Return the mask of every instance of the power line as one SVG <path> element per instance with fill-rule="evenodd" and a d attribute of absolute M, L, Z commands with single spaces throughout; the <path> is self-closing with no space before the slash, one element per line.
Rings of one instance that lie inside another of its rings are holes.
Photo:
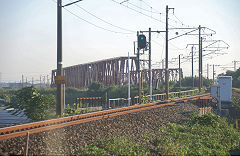
<path fill-rule="evenodd" d="M 110 0 L 112 1 L 127 8 L 136 12 L 150 18 L 162 23 L 166 23 L 156 18 L 150 16 L 141 12 L 126 5 L 120 3 L 114 0 Z M 171 26 L 172 26 L 172 25 L 171 24 Z"/>
<path fill-rule="evenodd" d="M 125 34 L 133 34 L 131 33 L 126 33 L 112 30 L 108 29 L 105 28 L 97 25 L 84 19 L 72 12 L 65 8 L 62 9 L 64 9 L 69 12 L 69 13 L 73 15 L 79 19 L 86 22 L 87 23 L 96 27 L 103 30 L 114 33 Z"/>
<path fill-rule="evenodd" d="M 144 3 L 146 4 L 144 5 L 146 5 L 152 9 L 153 9 L 158 12 L 158 10 L 153 8 L 151 5 L 146 2 L 142 0 L 138 0 Z M 160 14 L 164 14 L 166 13 L 162 13 Z"/>
<path fill-rule="evenodd" d="M 132 33 L 126 33 L 112 30 L 108 29 L 105 28 L 97 25 L 91 22 L 90 22 L 87 20 L 81 17 L 70 11 L 64 7 L 63 9 L 64 9 L 74 16 L 83 21 L 98 28 L 109 32 L 121 34 L 134 34 Z M 58 3 L 54 0 L 51 0 L 56 3 Z"/>
<path fill-rule="evenodd" d="M 140 7 L 132 3 L 131 3 L 128 1 L 127 3 L 135 7 L 145 11 L 148 12 L 158 14 L 163 14 L 160 12 L 152 11 L 151 9 L 151 11 Z M 151 5 L 150 8 L 152 9 Z"/>
<path fill-rule="evenodd" d="M 93 14 L 85 9 L 81 7 L 77 4 L 75 4 L 77 7 L 91 15 L 96 18 L 104 22 L 105 23 L 106 23 L 112 26 L 120 29 L 123 30 L 135 33 L 135 31 L 120 27 L 113 24 L 105 20 L 104 20 L 101 18 Z"/>

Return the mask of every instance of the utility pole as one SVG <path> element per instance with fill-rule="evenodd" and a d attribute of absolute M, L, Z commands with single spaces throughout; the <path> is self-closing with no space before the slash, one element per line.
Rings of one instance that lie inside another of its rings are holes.
<path fill-rule="evenodd" d="M 143 33 L 148 32 L 149 39 L 148 43 L 149 57 L 149 61 L 148 59 L 149 64 L 149 68 L 148 72 L 149 76 L 149 90 L 148 90 L 151 100 L 152 98 L 152 75 L 151 60 L 151 34 L 152 32 L 155 33 L 167 32 L 165 31 L 152 31 L 150 27 L 148 31 L 140 31 L 140 33 Z M 162 60 L 163 65 L 164 64 L 164 60 Z M 134 50 L 135 52 L 135 47 Z M 144 53 L 144 50 L 143 51 Z"/>
<path fill-rule="evenodd" d="M 26 85 L 24 86 L 27 86 L 27 76 L 26 79 Z"/>
<path fill-rule="evenodd" d="M 214 63 L 213 66 L 213 83 L 214 85 L 215 75 L 214 65 Z"/>
<path fill-rule="evenodd" d="M 166 7 L 166 38 L 165 36 L 166 40 L 166 56 L 165 60 L 166 58 L 165 63 L 166 61 L 165 65 L 166 63 L 165 74 L 165 87 L 166 95 L 166 99 L 169 99 L 169 76 L 168 61 L 168 11 L 171 9 L 175 9 L 173 8 L 168 8 L 168 4 Z"/>
<path fill-rule="evenodd" d="M 236 61 L 234 59 L 234 71 L 236 71 Z"/>
<path fill-rule="evenodd" d="M 64 7 L 69 6 L 78 2 L 82 1 L 83 0 L 78 0 L 74 2 L 69 3 L 63 6 L 62 5 L 62 0 L 57 0 L 57 70 L 56 77 L 60 78 L 61 80 L 63 77 L 62 60 L 62 7 Z M 56 108 L 56 115 L 61 116 L 63 112 L 63 83 L 61 82 L 56 84 L 57 88 L 56 103 L 57 101 Z M 64 79 L 65 81 L 65 78 Z"/>
<path fill-rule="evenodd" d="M 130 95 L 130 60 L 129 51 L 128 53 L 128 106 L 130 106 L 130 100 L 131 102 Z"/>
<path fill-rule="evenodd" d="M 47 87 L 49 87 L 49 75 L 47 75 Z"/>
<path fill-rule="evenodd" d="M 162 61 L 162 69 L 164 69 L 164 58 Z"/>
<path fill-rule="evenodd" d="M 179 86 L 181 89 L 181 63 L 180 54 L 179 57 Z"/>
<path fill-rule="evenodd" d="M 63 76 L 62 65 L 62 0 L 57 0 L 57 71 L 56 76 Z M 57 115 L 61 116 L 63 111 L 63 85 L 61 84 L 57 84 L 57 91 L 56 102 L 57 100 L 56 109 L 56 115 Z"/>
<path fill-rule="evenodd" d="M 201 82 L 200 80 L 201 84 L 201 89 L 203 86 L 203 66 L 202 55 L 203 57 L 202 51 L 203 53 L 202 48 L 202 42 L 203 38 L 201 36 Z"/>
<path fill-rule="evenodd" d="M 201 92 L 201 28 L 200 24 L 198 28 L 199 30 L 199 92 Z"/>
<path fill-rule="evenodd" d="M 42 87 L 42 82 L 41 78 L 42 76 L 40 74 L 40 87 Z"/>
<path fill-rule="evenodd" d="M 43 76 L 43 78 L 44 88 L 46 85 L 46 76 Z"/>
<path fill-rule="evenodd" d="M 32 76 L 32 86 L 34 86 L 34 78 Z"/>
<path fill-rule="evenodd" d="M 169 9 L 168 8 L 168 4 L 166 7 L 166 38 L 165 36 L 166 40 L 166 52 L 165 56 L 166 54 L 165 62 L 166 60 L 165 64 L 166 68 L 165 66 L 165 85 L 166 99 L 169 99 L 169 81 L 168 66 L 168 13 Z"/>
<path fill-rule="evenodd" d="M 24 76 L 22 74 L 22 89 L 24 86 Z"/>
<path fill-rule="evenodd" d="M 137 49 L 137 66 L 138 76 L 139 90 L 139 104 L 141 104 L 141 99 L 142 101 L 141 96 L 141 80 L 140 65 L 140 50 L 138 46 Z M 137 39 L 139 35 L 139 34 L 138 30 L 137 33 Z"/>
<path fill-rule="evenodd" d="M 209 79 L 209 64 L 207 64 L 207 79 Z"/>
<path fill-rule="evenodd" d="M 152 99 L 152 77 L 151 62 L 151 28 L 149 28 L 149 91 L 150 99 Z"/>
<path fill-rule="evenodd" d="M 194 87 L 194 68 L 193 70 L 194 66 L 193 67 L 194 64 L 193 50 L 194 46 L 192 46 L 192 87 Z"/>

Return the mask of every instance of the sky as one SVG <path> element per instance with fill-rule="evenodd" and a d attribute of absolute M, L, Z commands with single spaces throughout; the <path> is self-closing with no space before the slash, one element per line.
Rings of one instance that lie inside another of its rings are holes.
<path fill-rule="evenodd" d="M 203 59 L 203 73 L 206 77 L 206 68 L 207 64 L 224 65 L 231 68 L 224 69 L 220 67 L 215 68 L 217 74 L 221 73 L 228 69 L 233 70 L 233 60 L 240 61 L 239 45 L 240 41 L 240 0 L 136 0 L 130 0 L 121 4 L 124 0 L 84 0 L 73 5 L 63 8 L 63 66 L 65 67 L 105 59 L 122 56 L 127 56 L 128 52 L 133 56 L 133 41 L 137 41 L 136 32 L 142 30 L 142 31 L 150 29 L 164 31 L 165 27 L 166 5 L 175 9 L 169 11 L 169 28 L 184 27 L 197 27 L 200 25 L 216 31 L 216 34 L 212 36 L 207 36 L 206 40 L 223 40 L 231 47 L 220 52 L 225 54 L 220 56 L 212 55 L 212 58 L 207 57 Z M 0 82 L 20 82 L 22 75 L 30 81 L 33 77 L 36 82 L 43 76 L 51 75 L 51 70 L 56 69 L 57 61 L 57 9 L 56 0 L 0 0 L 1 4 L 0 15 Z M 177 55 L 186 56 L 190 54 L 191 47 L 186 48 L 187 44 L 198 44 L 198 36 L 192 35 L 190 36 L 185 36 L 169 41 L 169 61 L 179 56 Z M 152 63 L 154 68 L 161 67 L 157 64 L 165 57 L 165 33 L 152 33 Z M 191 72 L 191 62 L 185 62 L 181 64 L 184 76 L 190 76 Z M 169 38 L 176 37 L 176 31 L 180 34 L 187 30 L 169 30 Z M 197 59 L 195 59 L 194 66 L 194 73 L 197 74 L 198 66 Z M 178 66 L 177 62 L 169 65 L 170 69 Z M 62 0 L 62 4 L 68 4 L 73 0 Z M 205 29 L 204 33 L 212 33 Z M 210 69 L 210 79 L 212 76 L 212 70 Z M 147 59 L 146 54 L 141 57 Z M 240 62 L 236 65 L 240 68 Z M 225 45 L 222 42 L 220 46 Z M 208 44 L 205 42 L 203 46 Z M 203 55 L 207 53 L 203 51 Z"/>

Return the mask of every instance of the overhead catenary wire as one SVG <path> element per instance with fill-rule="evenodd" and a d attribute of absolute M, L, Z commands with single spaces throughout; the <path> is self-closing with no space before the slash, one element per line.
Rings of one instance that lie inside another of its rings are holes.
<path fill-rule="evenodd" d="M 95 15 L 82 7 L 77 4 L 75 4 L 76 6 L 85 12 L 98 19 L 105 23 L 106 23 L 112 26 L 120 29 L 126 31 L 134 33 L 137 33 L 135 31 L 124 28 L 113 24 Z"/>
<path fill-rule="evenodd" d="M 145 14 L 141 12 L 126 5 L 122 4 L 121 4 L 118 2 L 114 0 L 111 0 L 111 1 L 123 6 L 131 10 L 143 15 L 147 17 L 155 20 L 156 21 L 163 23 L 166 23 L 162 21 L 149 15 Z M 171 24 L 170 26 L 172 26 Z"/>
<path fill-rule="evenodd" d="M 64 9 L 71 14 L 77 18 L 93 26 L 98 28 L 112 33 L 121 34 L 125 34 L 125 35 L 129 34 L 133 34 L 133 32 L 131 33 L 128 32 L 128 33 L 117 31 L 108 29 L 101 26 L 99 26 L 83 18 L 72 12 L 68 9 L 67 10 L 64 6 L 63 9 Z M 56 3 L 58 3 L 54 0 L 51 0 Z"/>
<path fill-rule="evenodd" d="M 163 14 L 160 12 L 154 11 L 145 9 L 138 6 L 134 4 L 129 2 L 128 0 L 127 3 L 131 5 L 144 11 L 156 14 Z M 151 5 L 150 8 L 152 9 Z"/>
<path fill-rule="evenodd" d="M 90 22 L 87 20 L 81 17 L 76 14 L 65 8 L 62 9 L 64 9 L 68 12 L 76 17 L 81 20 L 85 22 L 98 28 L 109 32 L 121 34 L 134 34 L 132 33 L 128 33 L 117 31 L 112 30 L 108 29 L 105 28 L 97 25 L 91 22 Z"/>
<path fill-rule="evenodd" d="M 138 0 L 142 2 L 149 7 L 157 12 L 158 12 L 158 10 L 154 8 L 149 4 L 143 0 Z M 162 13 L 160 14 L 164 14 L 166 13 Z"/>

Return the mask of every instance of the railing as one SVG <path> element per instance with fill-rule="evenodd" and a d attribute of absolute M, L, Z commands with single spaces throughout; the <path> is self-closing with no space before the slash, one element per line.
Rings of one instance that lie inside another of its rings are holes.
<path fill-rule="evenodd" d="M 190 96 L 198 93 L 198 89 L 194 89 L 194 90 L 181 91 L 177 92 L 170 92 L 169 95 L 170 99 L 177 98 L 183 96 Z M 159 101 L 166 100 L 166 93 L 161 93 L 163 94 L 156 94 L 152 95 L 152 101 Z M 139 104 L 139 96 L 135 96 L 134 99 L 135 103 L 134 101 L 135 104 Z M 151 96 L 149 95 L 146 96 L 150 99 L 151 99 Z"/>
<path fill-rule="evenodd" d="M 103 98 L 101 97 L 89 97 L 85 98 L 77 98 L 76 100 L 79 108 L 94 107 L 96 107 L 103 106 L 104 102 Z"/>
<path fill-rule="evenodd" d="M 97 107 L 101 106 L 104 108 L 115 108 L 119 107 L 128 106 L 128 99 L 124 98 L 122 98 L 108 99 L 108 102 L 106 101 L 101 97 L 89 97 L 87 98 L 77 98 L 77 104 L 78 104 L 80 108 L 93 107 Z M 198 93 L 198 89 L 194 89 L 196 90 L 191 90 L 176 92 L 170 92 L 169 95 L 170 99 L 176 98 L 184 96 L 189 96 Z M 161 93 L 163 94 L 155 94 L 150 97 L 150 95 L 147 95 L 148 100 L 145 101 L 146 103 L 152 101 L 161 101 L 166 100 L 166 93 Z M 130 105 L 139 104 L 139 96 L 135 96 L 134 99 L 131 99 L 130 97 Z"/>
<path fill-rule="evenodd" d="M 108 108 L 113 108 L 127 106 L 128 104 L 128 99 L 122 98 L 117 98 L 115 99 L 109 99 L 108 104 Z M 130 100 L 131 101 L 131 97 Z M 131 102 L 130 103 L 131 106 Z"/>

